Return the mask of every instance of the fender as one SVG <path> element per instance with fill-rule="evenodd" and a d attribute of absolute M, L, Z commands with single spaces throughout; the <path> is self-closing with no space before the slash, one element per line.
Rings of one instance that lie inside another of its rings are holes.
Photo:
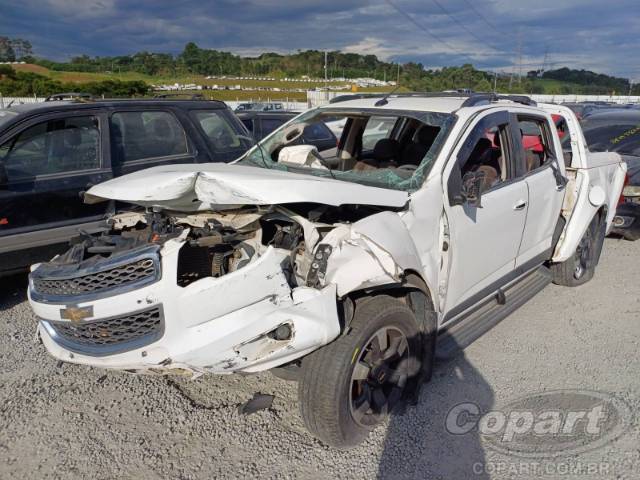
<path fill-rule="evenodd" d="M 349 225 L 342 224 L 336 227 L 325 236 L 320 244 L 332 246 L 332 252 L 328 259 L 324 280 L 325 285 L 332 283 L 336 284 L 338 296 L 342 297 L 353 291 L 392 284 L 403 284 L 403 273 L 409 270 L 418 272 L 423 271 L 417 251 L 407 227 L 399 216 L 392 212 L 381 212 Z"/>

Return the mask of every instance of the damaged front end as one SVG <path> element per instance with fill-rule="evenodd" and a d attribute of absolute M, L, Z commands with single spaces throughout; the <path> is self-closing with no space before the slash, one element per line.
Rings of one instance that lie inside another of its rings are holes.
<path fill-rule="evenodd" d="M 110 218 L 110 230 L 98 236 L 83 235 L 73 240 L 68 252 L 34 268 L 30 276 L 29 299 L 39 321 L 39 334 L 50 353 L 60 360 L 139 372 L 158 373 L 178 372 L 201 373 L 257 372 L 290 363 L 337 338 L 345 322 L 340 316 L 339 299 L 350 292 L 370 286 L 400 282 L 404 264 L 420 264 L 404 227 L 409 245 L 401 248 L 386 244 L 382 231 L 402 224 L 399 214 L 380 207 L 362 206 L 333 207 L 315 204 L 297 204 L 286 207 L 269 205 L 189 212 L 148 207 L 145 212 L 128 212 Z M 393 243 L 403 243 L 396 230 Z M 380 238 L 374 239 L 371 230 L 377 230 Z"/>

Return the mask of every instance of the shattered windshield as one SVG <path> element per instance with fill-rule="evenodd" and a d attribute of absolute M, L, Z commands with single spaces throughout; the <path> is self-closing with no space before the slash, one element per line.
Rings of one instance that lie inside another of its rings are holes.
<path fill-rule="evenodd" d="M 419 188 L 431 169 L 439 151 L 455 121 L 455 115 L 443 113 L 366 109 L 353 110 L 336 108 L 330 109 L 313 109 L 298 116 L 275 131 L 237 161 L 241 164 L 326 177 L 378 187 L 407 191 L 413 191 Z"/>

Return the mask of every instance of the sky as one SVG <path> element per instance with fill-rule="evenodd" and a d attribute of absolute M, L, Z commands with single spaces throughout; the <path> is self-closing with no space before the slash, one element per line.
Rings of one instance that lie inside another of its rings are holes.
<path fill-rule="evenodd" d="M 0 0 L 0 35 L 31 40 L 36 55 L 57 60 L 65 60 L 78 55 L 123 55 L 142 51 L 179 53 L 187 42 L 193 41 L 200 47 L 228 51 L 252 57 L 266 51 L 286 53 L 309 49 L 342 51 L 376 55 L 383 60 L 399 62 L 415 61 L 432 68 L 470 63 L 484 70 L 513 71 L 563 67 L 582 68 L 640 81 L 640 0 L 299 0 L 295 1 L 251 0 Z"/>

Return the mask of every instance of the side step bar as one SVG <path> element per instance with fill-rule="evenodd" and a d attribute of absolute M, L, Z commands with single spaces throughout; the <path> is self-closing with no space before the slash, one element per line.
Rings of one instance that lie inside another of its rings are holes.
<path fill-rule="evenodd" d="M 490 297 L 484 300 L 471 310 L 464 313 L 442 329 L 438 335 L 436 354 L 437 359 L 448 359 L 452 358 L 532 298 L 551 282 L 551 274 L 548 268 L 541 266 L 522 277 L 503 289 L 499 290 Z"/>

